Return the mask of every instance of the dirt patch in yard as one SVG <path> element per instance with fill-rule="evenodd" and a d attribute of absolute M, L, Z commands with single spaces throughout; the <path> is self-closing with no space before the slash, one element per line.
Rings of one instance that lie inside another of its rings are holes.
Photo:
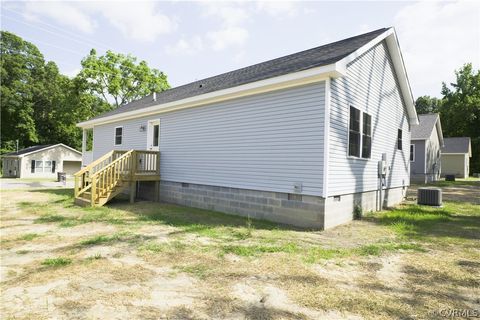
<path fill-rule="evenodd" d="M 322 232 L 307 232 L 202 210 L 144 202 L 133 205 L 116 202 L 105 208 L 78 208 L 73 206 L 71 195 L 57 190 L 22 190 L 1 193 L 1 311 L 5 318 L 48 319 L 163 319 L 374 319 L 425 318 L 440 308 L 475 308 L 479 306 L 480 245 L 476 230 L 480 230 L 480 213 L 475 205 L 447 204 L 444 208 L 432 210 L 408 206 Z"/>
<path fill-rule="evenodd" d="M 414 184 L 409 187 L 407 194 L 407 198 L 416 201 L 417 197 L 417 192 L 418 188 L 425 187 L 436 187 L 442 189 L 442 195 L 443 201 L 468 202 L 475 204 L 480 205 L 480 179 L 476 179 L 474 180 L 468 181 L 468 185 L 462 181 L 448 182 L 442 180 L 442 181 L 431 183 L 427 185 L 420 185 Z"/>

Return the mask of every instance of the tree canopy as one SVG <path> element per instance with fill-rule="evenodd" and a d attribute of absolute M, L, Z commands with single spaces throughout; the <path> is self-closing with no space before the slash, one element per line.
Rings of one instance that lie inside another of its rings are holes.
<path fill-rule="evenodd" d="M 145 60 L 138 63 L 136 58 L 130 55 L 125 55 L 108 51 L 102 56 L 97 56 L 96 50 L 92 49 L 89 55 L 81 61 L 82 69 L 77 77 L 85 82 L 87 88 L 93 93 L 101 97 L 104 101 L 108 103 L 112 101 L 116 107 L 140 98 L 152 93 L 163 91 L 169 88 L 166 75 L 162 72 L 153 68 L 149 68 Z"/>
<path fill-rule="evenodd" d="M 87 57 L 82 60 L 82 70 L 78 76 L 72 79 L 60 73 L 56 64 L 51 61 L 46 62 L 43 56 L 36 46 L 7 31 L 1 31 L 0 39 L 1 43 L 0 73 L 1 81 L 0 97 L 1 119 L 1 153 L 14 150 L 17 139 L 21 148 L 37 144 L 64 143 L 76 148 L 81 148 L 82 132 L 76 127 L 77 123 L 88 119 L 125 103 L 149 94 L 153 91 L 161 91 L 169 88 L 165 74 L 155 69 L 150 69 L 144 60 L 136 64 L 136 58 L 108 51 L 105 56 L 98 57 L 93 49 Z"/>
<path fill-rule="evenodd" d="M 472 64 L 466 64 L 460 69 L 455 72 L 456 78 L 455 82 L 448 85 L 442 82 L 441 99 L 434 98 L 427 96 L 419 97 L 416 101 L 416 109 L 419 114 L 438 112 L 440 115 L 444 137 L 470 137 L 472 142 L 472 148 L 473 152 L 471 162 L 471 172 L 480 172 L 480 70 L 474 70 Z"/>

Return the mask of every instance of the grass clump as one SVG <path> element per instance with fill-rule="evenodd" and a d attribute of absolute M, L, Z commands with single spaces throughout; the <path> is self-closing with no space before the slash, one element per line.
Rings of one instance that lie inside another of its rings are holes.
<path fill-rule="evenodd" d="M 166 244 L 162 244 L 154 242 L 149 242 L 142 245 L 138 248 L 141 251 L 149 251 L 154 253 L 165 252 L 168 246 Z"/>
<path fill-rule="evenodd" d="M 288 244 L 270 246 L 258 245 L 229 245 L 221 247 L 221 253 L 224 254 L 232 253 L 241 256 L 257 256 L 266 253 L 277 253 L 281 252 L 286 253 L 291 253 L 291 254 L 299 252 L 299 247 L 294 243 L 286 243 Z"/>
<path fill-rule="evenodd" d="M 50 223 L 61 222 L 67 220 L 67 217 L 61 215 L 55 214 L 46 214 L 38 218 L 33 222 L 38 223 Z"/>
<path fill-rule="evenodd" d="M 339 249 L 327 249 L 319 247 L 313 247 L 315 248 L 310 248 L 307 252 L 307 253 L 303 260 L 307 263 L 315 263 L 321 260 L 328 260 L 336 258 L 343 257 L 349 255 L 349 253 L 347 250 Z"/>
<path fill-rule="evenodd" d="M 25 234 L 18 238 L 19 240 L 30 241 L 36 238 L 42 236 L 36 233 L 27 233 L 29 234 Z"/>
<path fill-rule="evenodd" d="M 51 258 L 45 259 L 42 263 L 42 265 L 52 267 L 58 267 L 68 265 L 72 263 L 72 260 L 69 258 L 62 257 L 59 257 L 55 258 Z"/>
<path fill-rule="evenodd" d="M 202 280 L 206 278 L 210 273 L 211 268 L 209 266 L 202 264 L 196 264 L 194 265 L 177 267 L 182 272 L 188 273 Z"/>
<path fill-rule="evenodd" d="M 365 245 L 355 249 L 356 253 L 362 256 L 379 256 L 386 252 L 404 250 L 409 250 L 422 252 L 426 251 L 418 244 L 414 243 L 379 243 L 375 244 Z"/>

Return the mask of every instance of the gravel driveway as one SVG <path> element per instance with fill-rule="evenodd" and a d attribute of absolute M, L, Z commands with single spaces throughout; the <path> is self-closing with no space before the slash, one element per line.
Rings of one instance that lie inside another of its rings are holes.
<path fill-rule="evenodd" d="M 73 188 L 74 184 L 73 178 L 67 179 L 66 185 L 60 182 L 57 182 L 51 179 L 26 179 L 4 178 L 0 178 L 0 190 L 7 189 L 13 189 L 36 188 Z"/>

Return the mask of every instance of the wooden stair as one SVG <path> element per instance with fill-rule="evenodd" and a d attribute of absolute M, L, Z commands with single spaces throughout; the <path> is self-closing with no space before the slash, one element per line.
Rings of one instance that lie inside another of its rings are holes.
<path fill-rule="evenodd" d="M 160 156 L 159 152 L 153 151 L 135 150 L 121 151 L 115 150 L 108 153 L 98 159 L 79 171 L 75 175 L 75 204 L 82 206 L 102 206 L 115 197 L 128 189 L 130 194 L 130 202 L 134 201 L 137 181 L 156 181 L 156 194 L 158 195 L 160 176 Z"/>

